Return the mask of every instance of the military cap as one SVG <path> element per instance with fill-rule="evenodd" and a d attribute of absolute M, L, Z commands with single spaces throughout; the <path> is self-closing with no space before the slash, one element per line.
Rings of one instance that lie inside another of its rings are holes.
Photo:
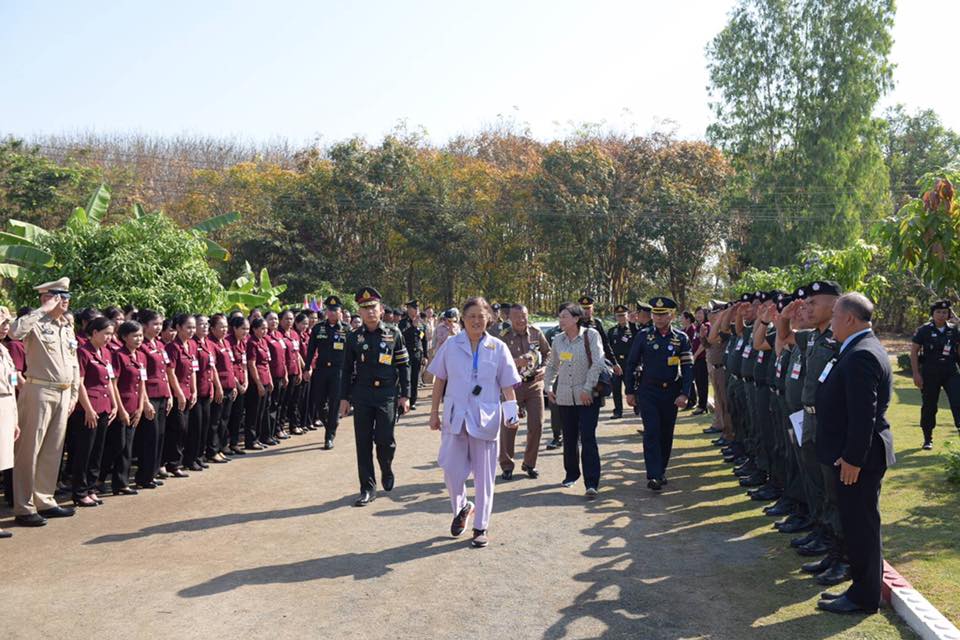
<path fill-rule="evenodd" d="M 944 299 L 934 302 L 931 306 L 931 313 L 937 310 L 946 309 L 948 310 L 951 309 L 952 304 L 950 300 Z"/>
<path fill-rule="evenodd" d="M 775 299 L 776 301 L 776 307 L 778 312 L 782 312 L 794 299 L 793 293 L 791 294 L 780 292 Z"/>
<path fill-rule="evenodd" d="M 457 319 L 459 316 L 459 311 L 455 308 L 450 308 L 443 312 L 443 318 L 448 319 Z"/>
<path fill-rule="evenodd" d="M 342 308 L 342 303 L 339 297 L 335 295 L 330 295 L 324 300 L 324 304 L 328 310 L 336 310 Z"/>
<path fill-rule="evenodd" d="M 417 299 L 413 299 L 407 302 L 406 302 L 405 306 L 409 308 L 413 308 L 418 309 L 419 307 L 419 300 Z"/>
<path fill-rule="evenodd" d="M 583 307 L 592 307 L 595 301 L 593 297 L 585 294 L 581 296 L 578 300 L 578 304 Z"/>
<path fill-rule="evenodd" d="M 636 301 L 636 307 L 638 312 L 651 312 L 652 310 L 651 305 L 641 301 Z"/>
<path fill-rule="evenodd" d="M 501 306 L 499 303 L 493 303 L 491 306 L 494 312 L 496 312 L 500 310 Z"/>
<path fill-rule="evenodd" d="M 512 303 L 501 303 L 500 308 L 500 310 L 508 311 L 513 307 Z"/>
<path fill-rule="evenodd" d="M 677 309 L 677 303 L 670 298 L 661 296 L 661 297 L 652 298 L 649 303 L 651 306 L 652 313 L 657 314 L 665 314 Z"/>
<path fill-rule="evenodd" d="M 624 314 L 628 313 L 628 309 L 625 305 L 619 304 L 614 307 L 614 313 L 617 314 Z"/>
<path fill-rule="evenodd" d="M 774 301 L 772 302 L 776 303 L 781 295 L 786 295 L 787 292 L 778 289 L 774 289 L 766 292 L 762 292 L 763 296 L 760 302 Z"/>
<path fill-rule="evenodd" d="M 833 281 L 814 281 L 807 286 L 807 297 L 810 297 L 818 295 L 828 295 L 839 296 L 843 294 L 842 289 L 839 284 Z"/>
<path fill-rule="evenodd" d="M 374 306 L 381 301 L 381 294 L 374 288 L 369 286 L 360 288 L 355 296 L 355 300 L 360 307 L 370 307 Z"/>
<path fill-rule="evenodd" d="M 717 312 L 725 309 L 730 305 L 726 302 L 714 299 L 709 301 L 707 307 L 710 312 Z"/>
<path fill-rule="evenodd" d="M 759 293 L 750 292 L 746 292 L 741 294 L 739 298 L 739 302 L 751 303 L 756 300 Z"/>
<path fill-rule="evenodd" d="M 41 294 L 48 293 L 57 295 L 64 294 L 69 294 L 70 284 L 70 280 L 68 277 L 64 277 L 57 280 L 38 285 L 33 288 Z"/>

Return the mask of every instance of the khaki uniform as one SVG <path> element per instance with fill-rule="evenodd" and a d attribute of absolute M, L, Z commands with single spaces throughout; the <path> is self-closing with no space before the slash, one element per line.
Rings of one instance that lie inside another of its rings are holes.
<path fill-rule="evenodd" d="M 77 357 L 77 342 L 71 324 L 63 318 L 55 319 L 37 310 L 15 320 L 10 329 L 10 336 L 24 342 L 28 375 L 20 392 L 18 403 L 21 434 L 15 445 L 14 491 L 14 513 L 19 516 L 31 515 L 37 511 L 58 507 L 54 497 L 69 413 L 77 401 L 80 381 Z"/>
<path fill-rule="evenodd" d="M 17 424 L 16 385 L 17 372 L 13 360 L 5 346 L 0 343 L 0 471 L 12 468 L 14 463 L 14 437 Z"/>
<path fill-rule="evenodd" d="M 520 410 L 526 412 L 527 426 L 527 436 L 524 457 L 524 465 L 529 468 L 536 468 L 544 415 L 544 368 L 550 353 L 550 345 L 542 332 L 532 325 L 528 325 L 527 330 L 519 335 L 512 327 L 502 331 L 499 337 L 506 343 L 514 359 L 535 351 L 540 353 L 540 361 L 538 366 L 519 366 L 518 370 L 524 379 L 516 389 L 516 399 Z M 515 466 L 514 459 L 517 430 L 501 426 L 499 460 L 502 471 L 512 471 Z"/>
<path fill-rule="evenodd" d="M 713 426 L 721 430 L 723 437 L 732 440 L 734 436 L 732 421 L 728 412 L 726 392 L 726 376 L 723 368 L 725 343 L 719 336 L 716 344 L 705 344 L 705 356 L 710 380 L 714 388 L 714 417 Z"/>

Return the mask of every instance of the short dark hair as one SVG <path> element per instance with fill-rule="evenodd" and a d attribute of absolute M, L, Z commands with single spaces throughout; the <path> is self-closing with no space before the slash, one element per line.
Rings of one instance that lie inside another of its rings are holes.
<path fill-rule="evenodd" d="M 578 320 L 583 317 L 584 313 L 583 307 L 579 304 L 574 302 L 564 302 L 559 306 L 557 314 L 559 316 L 563 311 L 567 311 L 572 316 L 578 319 Z"/>
<path fill-rule="evenodd" d="M 864 295 L 858 292 L 850 292 L 839 297 L 836 304 L 843 310 L 846 311 L 862 322 L 871 322 L 874 309 L 874 304 Z"/>
<path fill-rule="evenodd" d="M 119 327 L 117 331 L 118 336 L 122 341 L 127 336 L 142 330 L 142 325 L 138 322 L 132 320 L 123 322 Z"/>
<path fill-rule="evenodd" d="M 113 320 L 105 316 L 100 315 L 93 318 L 87 326 L 88 335 L 92 335 L 95 332 L 101 332 L 116 325 Z"/>
<path fill-rule="evenodd" d="M 685 310 L 682 312 L 682 316 L 692 323 L 697 321 L 696 320 L 696 319 L 693 313 L 692 314 L 689 310 Z"/>

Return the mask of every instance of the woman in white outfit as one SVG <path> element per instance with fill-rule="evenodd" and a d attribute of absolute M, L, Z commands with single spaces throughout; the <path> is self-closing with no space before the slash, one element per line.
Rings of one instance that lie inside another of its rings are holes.
<path fill-rule="evenodd" d="M 17 371 L 13 361 L 6 347 L 0 342 L 0 471 L 13 468 L 14 442 L 19 436 L 17 402 L 16 403 Z M 0 325 L 9 324 L 11 316 L 7 308 L 0 305 Z M 0 538 L 8 538 L 13 535 L 9 532 L 0 529 Z"/>
<path fill-rule="evenodd" d="M 473 524 L 473 547 L 485 547 L 488 543 L 487 530 L 491 513 L 499 450 L 499 436 L 501 421 L 514 430 L 519 425 L 514 387 L 521 379 L 507 345 L 486 333 L 487 325 L 493 317 L 492 309 L 484 298 L 470 298 L 463 308 L 464 331 L 447 339 L 436 353 L 428 368 L 436 379 L 433 387 L 430 428 L 442 431 L 438 462 L 443 470 L 454 516 L 450 534 L 457 537 L 465 530 L 468 519 L 475 509 L 466 496 L 466 481 L 473 472 L 476 497 L 476 512 Z M 442 421 L 439 412 L 442 398 L 444 408 Z"/>

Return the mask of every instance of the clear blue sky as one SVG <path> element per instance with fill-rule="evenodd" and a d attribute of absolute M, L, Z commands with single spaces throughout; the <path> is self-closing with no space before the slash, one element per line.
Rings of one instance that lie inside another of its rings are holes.
<path fill-rule="evenodd" d="M 732 0 L 522 1 L 486 0 L 479 2 L 393 0 L 323 1 L 262 0 L 233 2 L 202 0 L 88 2 L 0 0 L 0 134 L 30 135 L 82 131 L 236 136 L 255 141 L 285 138 L 297 145 L 318 138 L 325 143 L 358 134 L 375 141 L 402 120 L 425 129 L 437 144 L 458 133 L 472 133 L 501 115 L 529 125 L 535 137 L 562 137 L 574 122 L 604 122 L 613 127 L 645 133 L 663 119 L 675 121 L 680 136 L 702 137 L 711 116 L 707 103 L 704 46 L 725 22 Z M 956 87 L 953 43 L 946 25 L 960 23 L 960 0 L 900 0 L 895 35 L 896 90 L 883 103 L 934 108 L 949 126 L 960 131 L 960 102 Z"/>

